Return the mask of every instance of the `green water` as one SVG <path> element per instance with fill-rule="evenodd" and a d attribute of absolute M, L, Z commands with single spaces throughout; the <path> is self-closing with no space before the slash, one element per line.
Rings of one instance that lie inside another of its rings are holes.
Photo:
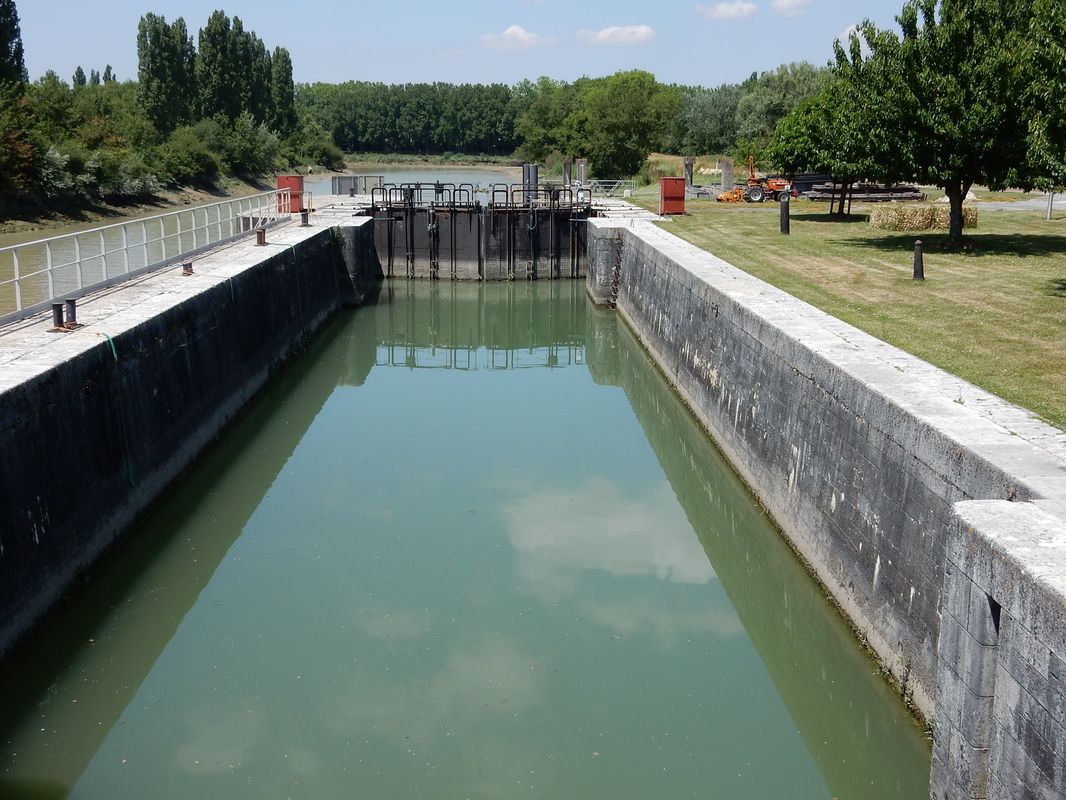
<path fill-rule="evenodd" d="M 280 377 L 0 681 L 0 796 L 35 798 L 697 798 L 927 798 L 928 748 L 906 711 L 613 313 L 587 307 L 581 283 L 464 285 L 393 282 L 376 305 L 343 315 Z"/>

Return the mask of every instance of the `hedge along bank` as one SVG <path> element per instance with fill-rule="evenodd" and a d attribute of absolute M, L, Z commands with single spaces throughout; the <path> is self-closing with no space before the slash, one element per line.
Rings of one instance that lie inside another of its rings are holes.
<path fill-rule="evenodd" d="M 1066 653 L 1066 436 L 1033 415 L 829 316 L 645 221 L 589 222 L 588 290 L 594 301 L 615 306 L 804 559 L 936 731 L 932 785 L 936 798 L 1017 796 L 1019 783 L 1041 796 L 1060 796 L 1066 777 L 1062 658 Z M 1015 633 L 1003 649 L 1003 631 Z"/>

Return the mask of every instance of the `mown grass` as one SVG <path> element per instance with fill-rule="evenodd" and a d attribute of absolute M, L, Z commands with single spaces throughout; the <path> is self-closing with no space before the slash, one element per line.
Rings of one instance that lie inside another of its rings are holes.
<path fill-rule="evenodd" d="M 780 235 L 777 204 L 728 206 L 705 200 L 689 201 L 687 215 L 663 224 L 665 228 L 758 277 L 867 332 L 1032 411 L 1066 431 L 1066 213 L 1056 212 L 1052 221 L 1045 221 L 1043 212 L 983 211 L 976 230 L 966 232 L 964 248 L 953 247 L 944 233 L 897 233 L 873 229 L 859 207 L 848 222 L 828 218 L 826 204 L 793 201 L 790 236 Z M 918 284 L 911 279 L 915 238 L 922 238 L 926 280 Z M 654 210 L 655 197 L 644 194 L 636 201 Z"/>

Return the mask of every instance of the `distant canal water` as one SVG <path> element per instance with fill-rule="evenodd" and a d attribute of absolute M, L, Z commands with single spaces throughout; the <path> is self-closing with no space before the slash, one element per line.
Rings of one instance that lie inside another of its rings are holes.
<path fill-rule="evenodd" d="M 341 315 L 271 386 L 0 679 L 0 798 L 180 798 L 740 798 L 925 800 L 929 749 L 905 708 L 614 314 L 587 306 L 581 281 L 472 285 L 391 282 L 374 305 Z"/>

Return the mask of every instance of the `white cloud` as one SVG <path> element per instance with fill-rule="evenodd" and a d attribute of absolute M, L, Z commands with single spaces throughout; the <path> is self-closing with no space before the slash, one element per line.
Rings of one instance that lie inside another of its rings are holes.
<path fill-rule="evenodd" d="M 774 0 L 772 4 L 772 8 L 779 13 L 790 16 L 794 16 L 803 13 L 804 8 L 810 4 L 811 0 Z"/>
<path fill-rule="evenodd" d="M 641 24 L 640 25 L 618 26 L 609 26 L 597 31 L 583 30 L 578 33 L 579 38 L 591 44 L 637 44 L 649 41 L 654 37 L 654 31 L 649 25 Z"/>
<path fill-rule="evenodd" d="M 674 584 L 704 584 L 715 578 L 714 570 L 667 482 L 651 486 L 639 494 L 629 493 L 600 477 L 591 477 L 571 488 L 540 488 L 525 496 L 516 496 L 504 509 L 508 537 L 519 554 L 519 568 L 525 587 L 556 595 L 571 592 L 580 573 L 585 570 L 602 571 L 614 576 L 654 576 Z"/>
<path fill-rule="evenodd" d="M 526 30 L 518 25 L 511 25 L 499 34 L 490 33 L 482 36 L 482 41 L 485 46 L 495 49 L 514 50 L 531 48 L 544 45 L 552 42 L 550 38 Z"/>
<path fill-rule="evenodd" d="M 853 24 L 841 31 L 837 38 L 846 52 L 850 53 L 850 42 L 852 34 L 858 34 L 860 43 L 860 52 L 864 58 L 871 56 L 869 47 L 859 31 L 857 25 Z"/>
<path fill-rule="evenodd" d="M 735 0 L 735 2 L 721 2 L 711 6 L 697 5 L 697 10 L 710 19 L 739 19 L 752 16 L 758 11 L 755 3 L 742 0 Z"/>

